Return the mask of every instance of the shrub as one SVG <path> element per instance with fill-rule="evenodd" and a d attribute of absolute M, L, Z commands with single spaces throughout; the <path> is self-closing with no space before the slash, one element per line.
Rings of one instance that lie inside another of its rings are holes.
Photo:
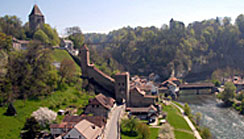
<path fill-rule="evenodd" d="M 35 118 L 38 123 L 43 127 L 44 127 L 49 124 L 56 119 L 57 115 L 57 113 L 52 111 L 45 107 L 40 107 L 38 110 L 33 112 L 31 116 Z"/>
<path fill-rule="evenodd" d="M 150 135 L 150 130 L 146 124 L 144 123 L 139 123 L 137 126 L 137 131 L 139 135 L 140 135 L 142 139 L 149 139 Z"/>
<path fill-rule="evenodd" d="M 205 127 L 202 128 L 200 133 L 202 138 L 205 139 L 212 139 L 212 135 L 209 129 Z"/>
<path fill-rule="evenodd" d="M 185 102 L 184 109 L 185 115 L 190 116 L 191 116 L 191 110 L 188 104 L 186 103 Z"/>

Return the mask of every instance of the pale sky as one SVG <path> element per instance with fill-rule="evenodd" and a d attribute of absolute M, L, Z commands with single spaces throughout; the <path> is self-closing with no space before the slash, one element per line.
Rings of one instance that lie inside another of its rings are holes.
<path fill-rule="evenodd" d="M 239 14 L 244 14 L 244 0 L 0 0 L 0 16 L 9 15 L 17 15 L 24 23 L 28 21 L 28 16 L 34 4 L 37 4 L 45 16 L 46 22 L 57 29 L 59 33 L 63 34 L 65 27 L 79 26 L 84 33 L 90 32 L 107 33 L 112 30 L 121 28 L 127 26 L 135 27 L 140 26 L 144 27 L 149 26 L 161 27 L 163 24 L 167 24 L 172 17 L 176 20 L 183 21 L 186 25 L 194 21 L 201 21 L 205 19 L 228 16 L 234 21 Z"/>

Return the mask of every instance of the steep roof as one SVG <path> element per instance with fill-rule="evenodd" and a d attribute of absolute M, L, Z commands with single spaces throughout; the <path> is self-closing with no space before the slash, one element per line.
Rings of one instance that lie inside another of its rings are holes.
<path fill-rule="evenodd" d="M 95 98 L 90 100 L 90 104 L 96 103 L 95 100 L 96 100 L 104 107 L 108 109 L 111 109 L 112 108 L 115 101 L 113 98 L 105 96 L 104 95 L 100 93 L 100 94 L 95 97 Z"/>
<path fill-rule="evenodd" d="M 156 108 L 152 105 L 148 106 L 150 107 L 131 107 L 127 109 L 131 110 L 129 111 L 133 113 L 144 112 L 149 112 L 149 110 L 155 110 L 153 111 L 157 112 L 157 108 Z"/>
<path fill-rule="evenodd" d="M 99 136 L 97 135 L 100 135 L 102 131 L 103 130 L 90 122 L 84 119 L 85 120 L 80 121 L 77 125 L 76 124 L 74 128 L 84 136 L 86 137 L 84 138 L 91 139 L 95 139 Z"/>
<path fill-rule="evenodd" d="M 35 4 L 30 14 L 30 17 L 32 15 L 36 15 L 43 16 L 42 12 L 41 11 L 37 5 Z"/>
<path fill-rule="evenodd" d="M 154 98 L 154 99 L 158 97 L 156 96 L 150 95 L 146 95 L 146 92 L 140 90 L 140 88 L 136 87 L 134 87 L 130 89 L 130 92 L 135 93 L 135 92 L 141 95 L 145 98 Z"/>
<path fill-rule="evenodd" d="M 62 121 L 62 122 L 73 123 L 77 123 L 84 119 L 85 119 L 99 127 L 100 127 L 100 128 L 105 126 L 106 122 L 106 118 L 101 116 L 91 116 L 83 115 L 81 116 L 65 116 L 63 120 Z"/>

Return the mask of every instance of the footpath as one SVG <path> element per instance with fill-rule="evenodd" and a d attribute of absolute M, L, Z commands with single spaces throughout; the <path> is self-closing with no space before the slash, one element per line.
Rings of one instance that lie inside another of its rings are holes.
<path fill-rule="evenodd" d="M 174 104 L 172 105 L 176 106 L 176 108 L 178 108 L 182 114 L 184 118 L 192 130 L 194 134 L 194 136 L 198 139 L 202 139 L 202 138 L 199 133 L 196 129 L 192 122 L 190 120 L 185 114 L 184 116 L 184 110 L 177 105 L 173 103 L 170 104 Z"/>

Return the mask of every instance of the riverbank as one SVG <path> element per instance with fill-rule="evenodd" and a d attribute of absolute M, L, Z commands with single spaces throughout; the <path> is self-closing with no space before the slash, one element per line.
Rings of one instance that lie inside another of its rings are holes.
<path fill-rule="evenodd" d="M 199 95 L 197 96 L 180 96 L 177 102 L 180 102 L 181 104 L 188 103 L 191 109 L 193 114 L 195 114 L 198 112 L 202 113 L 202 118 L 200 123 L 200 127 L 201 126 L 209 128 L 212 134 L 213 138 L 218 139 L 239 139 L 244 137 L 244 117 L 237 112 L 231 108 L 227 108 L 221 107 L 219 106 L 219 102 L 217 102 L 215 97 L 210 95 Z"/>
<path fill-rule="evenodd" d="M 198 139 L 202 139 L 202 138 L 199 133 L 196 129 L 195 127 L 189 118 L 185 115 L 184 114 L 184 110 L 180 107 L 174 103 L 170 103 L 173 105 L 178 109 L 179 109 L 183 116 L 186 121 L 193 132 L 195 137 Z"/>
<path fill-rule="evenodd" d="M 195 139 L 194 134 L 194 133 L 191 129 L 187 122 L 184 118 L 182 114 L 179 109 L 170 103 L 171 104 L 163 106 L 163 111 L 167 113 L 167 115 L 166 119 L 168 123 L 169 123 L 172 128 L 174 135 L 176 139 Z"/>

